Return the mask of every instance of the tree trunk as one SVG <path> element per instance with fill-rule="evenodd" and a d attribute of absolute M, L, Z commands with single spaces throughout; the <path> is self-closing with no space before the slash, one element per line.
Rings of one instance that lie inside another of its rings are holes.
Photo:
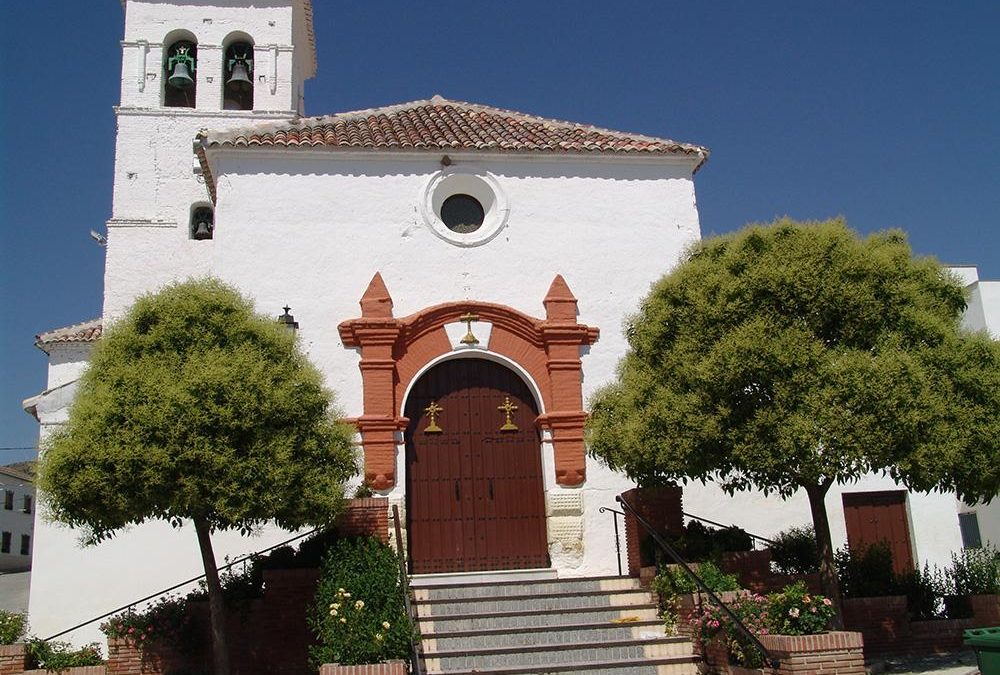
<path fill-rule="evenodd" d="M 836 613 L 832 620 L 832 627 L 836 630 L 843 630 L 843 625 L 842 605 L 838 578 L 834 562 L 833 551 L 828 517 L 825 505 L 825 497 L 832 483 L 806 487 L 817 542 L 819 558 L 819 573 L 821 592 L 833 602 Z"/>
<path fill-rule="evenodd" d="M 229 653 L 226 636 L 226 626 L 224 602 L 220 580 L 210 537 L 210 529 L 207 523 L 203 519 L 195 518 L 194 523 L 197 534 L 206 576 L 206 584 L 208 593 L 212 638 L 214 675 L 230 675 Z"/>

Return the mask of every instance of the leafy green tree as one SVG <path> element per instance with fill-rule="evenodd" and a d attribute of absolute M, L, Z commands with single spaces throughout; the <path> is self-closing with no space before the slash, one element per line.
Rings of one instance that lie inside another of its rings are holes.
<path fill-rule="evenodd" d="M 915 491 L 953 490 L 968 501 L 993 498 L 1000 488 L 1000 346 L 983 334 L 968 334 L 959 328 L 965 302 L 961 285 L 930 258 L 914 258 L 902 232 L 890 231 L 861 239 L 840 220 L 801 224 L 786 219 L 696 243 L 675 269 L 656 284 L 626 328 L 630 349 L 619 367 L 619 380 L 596 393 L 591 402 L 590 451 L 646 486 L 681 479 L 715 480 L 729 492 L 754 488 L 786 498 L 801 490 L 807 495 L 816 532 L 824 594 L 839 599 L 825 498 L 831 486 L 883 471 Z"/>
<path fill-rule="evenodd" d="M 207 279 L 174 284 L 137 300 L 129 312 L 111 325 L 95 350 L 89 367 L 83 376 L 66 427 L 49 441 L 40 465 L 40 483 L 53 519 L 87 530 L 94 543 L 111 537 L 124 527 L 162 518 L 177 526 L 192 520 L 204 565 L 211 610 L 215 674 L 229 674 L 221 588 L 210 537 L 211 531 L 237 529 L 246 533 L 270 520 L 287 529 L 332 521 L 342 504 L 344 480 L 356 472 L 351 428 L 337 421 L 331 394 L 322 386 L 320 374 L 296 348 L 294 336 L 272 319 L 255 314 L 249 301 L 216 279 Z"/>

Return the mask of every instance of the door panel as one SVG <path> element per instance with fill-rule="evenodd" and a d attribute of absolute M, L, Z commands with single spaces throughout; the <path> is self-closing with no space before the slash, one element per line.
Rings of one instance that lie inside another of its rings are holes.
<path fill-rule="evenodd" d="M 408 399 L 405 412 L 410 421 L 406 434 L 408 523 L 412 572 L 417 573 L 548 567 L 540 440 L 535 425 L 538 410 L 526 385 L 515 373 L 496 363 L 478 359 L 456 359 L 433 367 L 415 384 Z M 503 406 L 508 399 L 513 407 L 510 420 L 517 430 L 500 430 L 507 420 Z M 441 433 L 429 432 L 431 403 L 440 409 L 435 418 Z"/>
<path fill-rule="evenodd" d="M 892 553 L 894 570 L 900 574 L 912 571 L 914 567 L 906 504 L 906 491 L 882 491 L 873 492 L 846 493 L 842 494 L 849 547 L 853 550 L 858 551 L 882 541 L 887 542 Z"/>

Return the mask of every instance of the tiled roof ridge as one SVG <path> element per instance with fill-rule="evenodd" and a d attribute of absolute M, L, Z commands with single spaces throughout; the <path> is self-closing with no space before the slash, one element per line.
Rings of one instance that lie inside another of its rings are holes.
<path fill-rule="evenodd" d="M 591 151 L 616 153 L 627 152 L 660 152 L 668 154 L 679 153 L 699 156 L 699 167 L 707 158 L 710 152 L 703 146 L 642 134 L 618 131 L 592 125 L 539 116 L 483 104 L 448 99 L 436 94 L 430 98 L 319 116 L 297 117 L 292 119 L 252 125 L 220 132 L 205 132 L 200 137 L 202 146 L 250 147 L 254 146 L 305 147 L 325 146 L 336 147 L 401 149 L 530 151 L 537 150 Z M 507 147 L 497 139 L 494 145 L 483 144 L 455 145 L 458 141 L 436 143 L 421 138 L 419 143 L 404 144 L 385 141 L 359 142 L 355 143 L 329 142 L 324 139 L 288 142 L 287 136 L 307 129 L 311 130 L 366 121 L 372 118 L 418 110 L 425 107 L 451 107 L 458 111 L 473 112 L 513 119 L 526 124 L 540 125 L 552 132 L 571 132 L 602 135 L 609 141 L 603 146 L 596 142 L 593 147 L 554 147 L 544 142 L 534 144 L 518 139 Z M 660 147 L 611 147 L 612 143 L 630 142 Z M 275 139 L 274 135 L 285 135 L 283 139 Z"/>
<path fill-rule="evenodd" d="M 93 342 L 101 337 L 103 330 L 103 322 L 101 317 L 46 331 L 36 335 L 35 345 L 46 352 L 45 346 L 58 343 L 79 342 Z"/>

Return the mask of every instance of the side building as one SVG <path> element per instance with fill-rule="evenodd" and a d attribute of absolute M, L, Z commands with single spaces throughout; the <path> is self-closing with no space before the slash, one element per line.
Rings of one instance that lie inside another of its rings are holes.
<path fill-rule="evenodd" d="M 3 501 L 0 511 L 0 573 L 22 572 L 30 570 L 32 563 L 32 553 L 34 529 L 35 489 L 33 478 L 28 474 L 10 467 L 0 467 L 0 495 Z"/>

